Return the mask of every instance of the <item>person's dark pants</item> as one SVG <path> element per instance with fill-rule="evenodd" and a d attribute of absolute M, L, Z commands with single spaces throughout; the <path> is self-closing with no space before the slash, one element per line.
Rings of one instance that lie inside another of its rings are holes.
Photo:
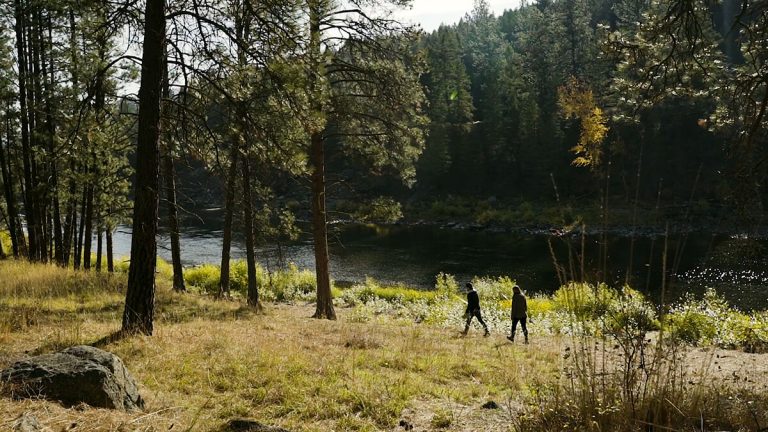
<path fill-rule="evenodd" d="M 526 324 L 527 320 L 527 316 L 522 318 L 513 318 L 512 321 L 511 338 L 514 339 L 518 323 L 518 321 L 521 325 L 522 330 L 525 337 L 526 341 L 528 340 L 528 333 Z"/>
<path fill-rule="evenodd" d="M 464 333 L 467 333 L 469 329 L 471 321 L 472 321 L 473 317 L 476 317 L 485 330 L 488 331 L 488 328 L 481 315 L 480 309 L 476 309 L 476 310 L 471 311 L 468 315 L 465 327 Z"/>

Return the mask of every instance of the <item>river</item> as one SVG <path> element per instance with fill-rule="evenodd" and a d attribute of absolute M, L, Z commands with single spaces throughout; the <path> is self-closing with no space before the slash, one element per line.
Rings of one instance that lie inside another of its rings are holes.
<path fill-rule="evenodd" d="M 424 288 L 432 287 L 439 272 L 454 274 L 460 283 L 477 276 L 510 276 L 530 293 L 551 293 L 559 284 L 554 262 L 580 277 L 581 265 L 578 256 L 582 247 L 580 235 L 558 236 L 548 232 L 467 230 L 428 225 L 369 226 L 349 224 L 333 226 L 330 241 L 332 278 L 337 281 L 354 282 L 363 280 L 368 276 L 383 282 L 400 282 Z M 665 295 L 667 300 L 677 299 L 687 294 L 700 295 L 710 286 L 726 297 L 731 304 L 744 310 L 768 309 L 768 276 L 765 250 L 768 242 L 737 236 L 695 232 L 668 236 L 667 267 L 671 277 Z M 584 268 L 588 280 L 604 280 L 613 286 L 623 285 L 629 272 L 630 285 L 660 301 L 662 258 L 665 242 L 662 236 L 641 236 L 633 239 L 625 233 L 606 235 L 589 235 L 584 238 L 585 261 Z M 221 231 L 198 224 L 184 229 L 181 236 L 182 259 L 185 266 L 219 262 L 222 240 Z M 302 268 L 314 269 L 313 247 L 306 233 L 301 240 L 284 245 L 260 245 L 256 258 L 269 269 L 293 263 Z M 114 237 L 115 255 L 128 257 L 130 250 L 130 227 L 120 227 Z M 160 256 L 170 261 L 169 240 L 167 234 L 161 234 L 158 241 Z M 245 258 L 243 240 L 236 238 L 233 243 L 232 259 Z M 604 277 L 600 257 L 606 246 L 607 254 Z"/>

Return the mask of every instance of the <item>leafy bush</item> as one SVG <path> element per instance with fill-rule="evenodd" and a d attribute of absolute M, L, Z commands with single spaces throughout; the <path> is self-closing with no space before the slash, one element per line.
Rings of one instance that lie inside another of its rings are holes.
<path fill-rule="evenodd" d="M 199 289 L 207 293 L 217 293 L 219 288 L 220 272 L 220 267 L 210 264 L 204 264 L 184 270 L 184 277 L 186 284 Z"/>
<path fill-rule="evenodd" d="M 262 291 L 262 295 L 265 300 L 276 301 L 299 301 L 297 300 L 309 301 L 315 299 L 316 291 L 316 280 L 315 273 L 309 270 L 301 270 L 293 264 L 290 264 L 287 269 L 268 272 L 262 269 L 257 275 L 259 281 L 259 285 L 266 288 Z"/>
<path fill-rule="evenodd" d="M 536 317 L 545 315 L 551 313 L 555 311 L 555 302 L 550 298 L 545 296 L 539 295 L 528 297 L 527 301 L 528 309 L 528 315 L 535 318 Z M 508 305 L 511 309 L 511 300 Z"/>
<path fill-rule="evenodd" d="M 2 244 L 2 248 L 3 252 L 7 255 L 12 255 L 12 246 L 9 232 L 8 231 L 0 230 L 0 243 Z"/>
<path fill-rule="evenodd" d="M 437 291 L 429 291 L 410 288 L 403 286 L 382 286 L 372 278 L 368 277 L 363 283 L 354 285 L 351 287 L 342 291 L 341 297 L 345 304 L 349 306 L 353 306 L 367 303 L 372 301 L 379 300 L 402 304 L 422 301 L 428 304 L 433 304 L 440 296 L 441 292 Z"/>
<path fill-rule="evenodd" d="M 659 329 L 659 323 L 656 319 L 656 315 L 653 306 L 644 297 L 641 293 L 628 287 L 624 287 L 619 295 L 612 301 L 608 305 L 605 323 L 608 331 L 615 335 L 621 335 L 621 337 L 632 336 Z"/>
<path fill-rule="evenodd" d="M 440 272 L 436 277 L 435 291 L 439 293 L 439 296 L 444 297 L 451 297 L 455 296 L 459 293 L 459 289 L 458 284 L 453 275 L 448 274 Z"/>
<path fill-rule="evenodd" d="M 604 284 L 593 285 L 582 283 L 572 282 L 560 288 L 553 295 L 553 301 L 555 305 L 555 309 L 562 310 L 574 315 L 578 320 L 592 320 L 604 316 L 609 309 L 611 303 L 615 301 L 618 296 L 617 291 L 609 288 Z"/>
<path fill-rule="evenodd" d="M 672 336 L 690 344 L 699 345 L 711 344 L 728 349 L 742 349 L 748 352 L 763 352 L 768 351 L 768 316 L 766 312 L 755 312 L 750 315 L 741 312 L 731 307 L 724 298 L 718 296 L 714 290 L 710 289 L 704 295 L 702 299 L 696 299 L 689 296 L 682 303 L 671 310 L 669 314 L 665 316 L 665 326 Z"/>

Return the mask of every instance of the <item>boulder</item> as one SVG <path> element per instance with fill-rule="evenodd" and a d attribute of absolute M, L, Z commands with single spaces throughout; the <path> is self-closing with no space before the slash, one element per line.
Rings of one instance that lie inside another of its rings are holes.
<path fill-rule="evenodd" d="M 94 407 L 131 410 L 144 408 L 144 402 L 138 391 L 136 382 L 119 357 L 97 348 L 89 346 L 74 346 L 60 352 L 32 357 L 17 362 L 0 372 L 0 381 L 5 391 L 9 391 L 13 397 L 19 398 L 40 396 L 70 406 L 84 403 Z"/>

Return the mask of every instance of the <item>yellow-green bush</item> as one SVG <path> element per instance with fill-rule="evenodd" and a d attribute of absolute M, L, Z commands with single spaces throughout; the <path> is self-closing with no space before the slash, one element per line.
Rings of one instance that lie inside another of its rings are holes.
<path fill-rule="evenodd" d="M 186 269 L 184 272 L 184 277 L 186 284 L 208 293 L 214 293 L 218 291 L 220 275 L 220 271 L 219 267 L 211 264 L 205 264 Z"/>
<path fill-rule="evenodd" d="M 2 243 L 2 248 L 3 252 L 7 255 L 11 255 L 12 253 L 12 246 L 9 232 L 1 230 L 0 231 L 0 243 Z"/>
<path fill-rule="evenodd" d="M 309 270 L 301 270 L 291 262 L 287 269 L 270 272 L 264 270 L 257 272 L 257 276 L 265 279 L 259 285 L 266 288 L 261 294 L 266 300 L 277 301 L 310 300 L 315 298 L 316 290 L 316 278 L 315 273 Z"/>
<path fill-rule="evenodd" d="M 554 312 L 556 307 L 555 303 L 552 298 L 540 295 L 536 295 L 528 298 L 527 300 L 528 310 L 528 315 L 534 317 L 543 315 Z M 508 306 L 511 308 L 511 299 Z"/>
<path fill-rule="evenodd" d="M 288 268 L 270 272 L 257 263 L 256 270 L 256 282 L 262 299 L 268 301 L 280 301 L 309 300 L 314 298 L 316 289 L 316 280 L 314 272 L 307 270 L 302 270 L 291 263 Z M 190 285 L 210 294 L 218 293 L 220 278 L 220 267 L 212 264 L 205 264 L 185 270 L 185 281 Z M 247 263 L 241 260 L 231 262 L 230 269 L 230 290 L 244 295 L 247 291 Z M 336 290 L 334 295 L 340 295 L 340 291 Z"/>
<path fill-rule="evenodd" d="M 711 318 L 701 311 L 686 308 L 669 315 L 665 317 L 664 324 L 665 328 L 671 336 L 682 341 L 693 344 L 698 344 L 706 340 L 713 340 L 716 335 L 716 328 Z"/>
<path fill-rule="evenodd" d="M 506 300 L 511 300 L 513 292 L 513 288 L 516 284 L 515 280 L 505 276 L 495 278 L 486 277 L 473 279 L 472 283 L 474 288 L 478 293 L 483 302 L 496 302 Z"/>
<path fill-rule="evenodd" d="M 437 291 L 441 297 L 452 297 L 457 295 L 459 291 L 458 283 L 453 275 L 448 274 L 440 272 L 436 277 L 435 291 Z"/>
<path fill-rule="evenodd" d="M 382 300 L 390 302 L 410 303 L 422 301 L 432 305 L 445 291 L 429 291 L 410 288 L 402 285 L 394 286 L 382 286 L 372 278 L 368 277 L 364 282 L 342 291 L 341 297 L 346 304 L 351 306 L 365 303 L 376 300 Z"/>
<path fill-rule="evenodd" d="M 650 302 L 647 301 L 641 293 L 628 287 L 624 287 L 607 306 L 608 306 L 605 319 L 606 330 L 615 336 L 623 337 L 628 336 L 642 334 L 648 331 L 658 330 L 660 325 L 656 318 L 656 314 Z"/>
<path fill-rule="evenodd" d="M 571 282 L 557 290 L 553 295 L 553 301 L 556 309 L 567 312 L 574 315 L 577 319 L 584 320 L 590 320 L 603 316 L 608 310 L 611 303 L 615 301 L 618 296 L 617 291 L 609 288 L 604 284 L 593 285 L 584 283 Z"/>

